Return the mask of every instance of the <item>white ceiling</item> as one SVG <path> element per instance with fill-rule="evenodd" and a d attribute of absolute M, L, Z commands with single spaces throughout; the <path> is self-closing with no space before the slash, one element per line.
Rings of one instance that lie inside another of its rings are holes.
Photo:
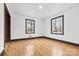
<path fill-rule="evenodd" d="M 71 7 L 77 4 L 78 3 L 7 3 L 7 5 L 11 14 L 14 13 L 22 14 L 23 15 L 27 15 L 32 17 L 43 18 L 47 17 L 51 15 L 53 15 L 59 12 L 61 12 L 61 11 Z M 39 6 L 42 6 L 42 9 L 39 8 Z"/>

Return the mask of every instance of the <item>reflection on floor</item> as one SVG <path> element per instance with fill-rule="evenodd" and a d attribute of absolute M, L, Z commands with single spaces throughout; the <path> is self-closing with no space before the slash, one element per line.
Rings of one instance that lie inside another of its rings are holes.
<path fill-rule="evenodd" d="M 37 39 L 31 39 L 27 40 L 13 41 L 9 43 L 6 43 L 5 46 L 5 54 L 3 55 L 8 56 L 63 56 L 61 55 L 70 56 L 79 56 L 79 47 L 77 46 L 75 46 L 64 43 L 52 40 L 51 40 L 44 38 L 39 38 Z"/>

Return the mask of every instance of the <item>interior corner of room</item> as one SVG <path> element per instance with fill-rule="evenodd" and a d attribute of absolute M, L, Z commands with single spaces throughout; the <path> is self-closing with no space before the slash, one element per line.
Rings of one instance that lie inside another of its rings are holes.
<path fill-rule="evenodd" d="M 4 3 L 6 4 L 0 3 L 0 32 L 1 30 L 0 35 L 0 53 L 4 50 L 4 46 L 5 42 L 15 41 L 20 40 L 28 40 L 26 39 L 30 40 L 34 38 L 47 38 L 53 40 L 61 41 L 64 42 L 68 42 L 68 44 L 73 43 L 71 44 L 75 44 L 79 46 L 79 25 L 78 27 L 79 23 L 79 3 L 65 3 L 67 4 L 63 3 L 57 3 L 59 4 L 55 3 L 57 4 L 51 3 L 46 4 L 42 3 L 35 4 L 29 3 L 30 4 L 24 3 L 19 3 L 21 4 L 15 3 Z M 60 20 L 61 25 L 60 23 L 60 26 L 63 28 L 58 32 L 56 31 L 56 27 L 55 27 L 55 31 L 51 31 L 54 29 L 51 27 L 55 26 L 56 26 L 59 24 L 57 21 L 57 24 L 56 25 L 52 23 L 55 23 L 57 20 L 56 21 L 57 17 L 59 21 Z M 62 22 L 60 19 L 64 20 Z M 29 27 L 32 27 L 30 30 Z"/>
<path fill-rule="evenodd" d="M 70 5 L 69 3 L 63 4 L 65 3 L 61 4 L 59 3 L 58 5 L 56 4 L 58 7 L 55 7 L 59 9 L 52 10 L 54 9 L 51 7 L 45 7 L 48 5 L 52 6 L 50 5 L 52 5 L 54 7 L 53 5 L 56 5 L 54 4 L 44 4 L 46 5 L 38 3 L 36 8 L 35 3 L 33 9 L 33 11 L 28 11 L 32 9 L 29 7 L 33 5 L 33 4 L 23 4 L 22 6 L 22 2 L 21 4 L 15 4 L 17 3 L 11 4 L 12 3 L 8 4 L 8 3 L 6 4 L 11 15 L 11 40 L 15 39 L 24 38 L 29 38 L 29 36 L 36 37 L 43 36 L 47 37 L 54 38 L 61 40 L 67 41 L 79 44 L 79 42 L 78 37 L 79 39 L 78 33 L 79 35 L 78 30 L 79 30 L 78 23 L 79 25 L 78 21 L 79 17 L 78 18 L 79 13 L 78 12 L 79 8 L 79 4 L 75 3 L 71 3 Z M 64 15 L 64 35 L 51 34 L 51 19 L 62 15 Z M 30 19 L 35 20 L 35 33 L 33 34 L 26 34 L 25 31 L 26 26 L 25 21 L 25 19 Z M 40 10 L 38 10 L 40 5 L 42 6 L 42 9 Z M 47 10 L 46 10 L 43 8 L 51 8 Z M 59 4 L 61 6 L 58 6 Z M 25 7 L 22 7 L 23 5 Z M 50 9 L 50 13 L 49 11 Z"/>

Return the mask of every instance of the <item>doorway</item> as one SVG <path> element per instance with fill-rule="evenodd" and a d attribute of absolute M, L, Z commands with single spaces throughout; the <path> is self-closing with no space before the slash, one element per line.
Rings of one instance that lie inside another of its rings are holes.
<path fill-rule="evenodd" d="M 11 17 L 6 4 L 4 2 L 4 41 L 6 42 L 10 42 L 10 19 Z"/>

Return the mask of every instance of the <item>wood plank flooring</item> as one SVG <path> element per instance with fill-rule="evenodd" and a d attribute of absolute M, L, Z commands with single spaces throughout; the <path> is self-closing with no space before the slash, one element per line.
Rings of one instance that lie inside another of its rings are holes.
<path fill-rule="evenodd" d="M 44 38 L 39 38 L 37 39 L 33 39 L 25 40 L 13 41 L 9 43 L 6 43 L 5 46 L 5 54 L 3 55 L 8 56 L 79 56 L 79 47 L 77 46 L 75 46 L 61 42 L 57 41 Z"/>

